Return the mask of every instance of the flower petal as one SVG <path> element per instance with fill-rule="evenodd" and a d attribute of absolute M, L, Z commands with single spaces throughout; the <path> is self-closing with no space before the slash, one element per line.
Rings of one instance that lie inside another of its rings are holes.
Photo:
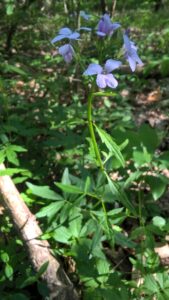
<path fill-rule="evenodd" d="M 96 32 L 97 35 L 102 37 L 106 36 L 106 33 L 99 31 Z"/>
<path fill-rule="evenodd" d="M 113 22 L 111 26 L 113 31 L 114 31 L 120 27 L 121 27 L 120 23 L 116 22 L 114 24 Z"/>
<path fill-rule="evenodd" d="M 75 32 L 68 36 L 69 39 L 76 40 L 80 37 L 80 34 L 76 32 Z"/>
<path fill-rule="evenodd" d="M 103 70 L 103 69 L 99 64 L 91 63 L 83 74 L 84 75 L 90 76 L 91 75 L 101 74 Z"/>
<path fill-rule="evenodd" d="M 80 27 L 79 31 L 80 30 L 90 31 L 93 30 L 89 27 Z"/>
<path fill-rule="evenodd" d="M 106 86 L 106 80 L 105 79 L 106 75 L 102 74 L 98 74 L 96 80 L 96 82 L 99 88 L 104 89 Z"/>
<path fill-rule="evenodd" d="M 132 58 L 134 57 L 128 56 L 127 60 L 128 60 L 130 67 L 133 73 L 135 71 L 136 67 L 136 61 Z"/>
<path fill-rule="evenodd" d="M 137 63 L 140 65 L 143 65 L 143 63 L 139 56 L 138 55 L 136 51 L 133 51 L 132 53 L 132 57 L 136 62 Z"/>
<path fill-rule="evenodd" d="M 69 44 L 66 44 L 60 47 L 59 48 L 59 55 L 60 53 L 63 57 L 65 61 L 65 62 L 70 63 L 73 58 L 74 52 L 74 51 L 73 47 Z"/>
<path fill-rule="evenodd" d="M 118 86 L 118 82 L 113 75 L 114 74 L 109 74 L 105 75 L 105 77 L 106 85 L 111 88 L 116 88 Z"/>
<path fill-rule="evenodd" d="M 131 51 L 131 42 L 127 35 L 125 33 L 123 36 L 124 41 L 124 45 L 127 51 Z"/>
<path fill-rule="evenodd" d="M 51 41 L 52 44 L 65 38 L 65 36 L 63 35 L 58 35 L 53 39 Z"/>
<path fill-rule="evenodd" d="M 58 50 L 59 54 L 64 55 L 62 56 L 66 55 L 66 54 L 70 49 L 70 44 L 66 44 L 60 47 L 59 48 Z"/>
<path fill-rule="evenodd" d="M 62 35 L 68 36 L 72 34 L 72 30 L 70 28 L 66 27 L 63 28 L 62 27 L 59 31 L 59 34 Z"/>
<path fill-rule="evenodd" d="M 119 61 L 111 59 L 108 59 L 105 64 L 104 68 L 106 72 L 106 73 L 110 73 L 114 70 L 118 68 L 119 68 L 122 63 Z"/>

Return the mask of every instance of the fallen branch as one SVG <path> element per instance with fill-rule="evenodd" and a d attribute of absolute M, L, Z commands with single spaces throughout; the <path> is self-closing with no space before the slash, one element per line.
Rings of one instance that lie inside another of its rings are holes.
<path fill-rule="evenodd" d="M 31 213 L 29 209 L 22 199 L 19 193 L 12 180 L 9 176 L 5 175 L 6 176 L 0 176 L 0 194 L 2 195 L 3 201 L 5 206 L 8 210 L 16 227 L 17 228 L 29 254 L 31 263 L 36 272 L 37 272 L 44 263 L 48 261 L 48 266 L 46 270 L 42 275 L 42 278 L 46 283 L 49 290 L 50 297 L 48 298 L 51 300 L 77 300 L 78 298 L 77 294 L 73 287 L 73 286 L 65 272 L 60 264 L 52 254 L 51 255 L 50 246 L 48 242 L 44 240 L 40 240 L 39 237 L 43 234 L 36 220 L 35 216 Z M 0 164 L 0 170 L 5 170 L 4 164 Z"/>

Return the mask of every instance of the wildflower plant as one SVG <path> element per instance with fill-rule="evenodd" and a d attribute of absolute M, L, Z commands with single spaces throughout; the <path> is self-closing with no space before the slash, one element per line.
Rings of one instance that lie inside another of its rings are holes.
<path fill-rule="evenodd" d="M 126 217 L 129 213 L 134 217 L 138 217 L 138 213 L 134 206 L 125 193 L 122 185 L 112 179 L 109 169 L 107 169 L 107 163 L 112 156 L 114 156 L 122 167 L 126 165 L 121 151 L 128 143 L 127 139 L 121 146 L 118 146 L 110 135 L 104 130 L 98 127 L 96 123 L 93 120 L 92 108 L 93 106 L 93 101 L 95 97 L 100 97 L 109 95 L 112 96 L 111 89 L 116 89 L 120 83 L 119 76 L 114 75 L 114 72 L 120 69 L 125 61 L 127 60 L 132 71 L 134 72 L 137 65 L 143 65 L 143 64 L 137 53 L 137 48 L 127 35 L 127 31 L 122 28 L 121 24 L 117 22 L 113 23 L 109 15 L 108 14 L 104 14 L 96 25 L 95 28 L 91 29 L 92 39 L 99 43 L 102 43 L 102 47 L 108 40 L 109 42 L 110 50 L 114 42 L 113 39 L 115 30 L 121 30 L 121 49 L 120 53 L 124 53 L 119 57 L 114 57 L 113 49 L 111 58 L 106 53 L 105 49 L 98 54 L 99 59 L 93 57 L 86 67 L 82 64 L 78 65 L 82 68 L 81 73 L 88 91 L 87 102 L 87 120 L 90 137 L 89 141 L 96 166 L 99 170 L 99 173 L 109 187 L 110 190 L 115 197 L 117 201 L 121 202 L 126 209 Z M 79 64 L 79 58 L 83 55 L 79 50 L 78 54 L 78 48 L 81 38 L 77 30 L 72 30 L 66 27 L 60 29 L 58 35 L 50 43 L 59 45 L 58 51 L 63 57 L 66 63 L 71 63 L 73 59 L 77 59 Z M 103 213 L 102 215 L 103 219 L 101 223 L 107 235 L 111 241 L 113 240 L 112 236 L 114 235 L 109 218 L 109 213 L 107 213 L 105 202 L 101 196 L 97 196 Z M 96 137 L 96 133 L 108 151 L 101 152 Z M 77 48 L 73 48 L 75 42 Z M 57 186 L 63 188 L 62 184 Z M 77 188 L 76 192 L 81 193 Z M 86 17 L 84 13 L 80 15 Z M 109 89 L 107 93 L 106 89 Z M 90 195 L 92 197 L 91 192 Z"/>
<path fill-rule="evenodd" d="M 135 214 L 135 209 L 121 189 L 121 187 L 111 179 L 106 168 L 106 163 L 109 157 L 109 155 L 103 158 L 96 140 L 95 131 L 98 134 L 101 140 L 112 154 L 117 158 L 122 166 L 124 166 L 125 162 L 121 152 L 121 149 L 105 131 L 97 127 L 92 118 L 92 104 L 94 97 L 108 95 L 103 91 L 107 88 L 116 89 L 118 85 L 118 81 L 112 72 L 122 67 L 122 61 L 127 60 L 132 71 L 134 72 L 137 65 L 143 65 L 143 64 L 137 53 L 137 48 L 134 43 L 130 40 L 126 30 L 122 29 L 121 24 L 117 22 L 113 23 L 109 15 L 107 13 L 102 16 L 92 32 L 94 39 L 98 39 L 103 45 L 105 41 L 109 36 L 110 48 L 113 43 L 113 35 L 116 30 L 121 30 L 124 43 L 122 44 L 123 56 L 121 56 L 121 60 L 117 60 L 113 58 L 106 59 L 107 55 L 105 53 L 105 59 L 103 57 L 103 53 L 99 53 L 100 60 L 99 63 L 95 63 L 91 62 L 86 69 L 82 71 L 83 78 L 96 76 L 96 83 L 92 80 L 87 81 L 90 87 L 87 102 L 88 106 L 87 111 L 88 124 L 92 146 L 94 150 L 97 165 L 100 169 L 103 175 L 107 180 L 111 190 L 116 193 L 118 200 L 122 202 L 124 206 Z M 75 51 L 72 44 L 81 40 L 80 33 L 65 26 L 64 28 L 60 29 L 58 33 L 51 41 L 52 44 L 63 42 L 68 40 L 70 42 L 59 46 L 58 51 L 63 57 L 66 63 L 71 63 L 72 60 L 78 58 L 78 63 L 81 53 L 75 53 Z M 101 201 L 106 221 L 107 219 L 107 215 L 104 202 Z M 89 21 L 87 15 L 83 12 L 80 16 Z M 101 91 L 96 92 L 96 85 Z M 104 65 L 102 60 L 104 60 Z"/>

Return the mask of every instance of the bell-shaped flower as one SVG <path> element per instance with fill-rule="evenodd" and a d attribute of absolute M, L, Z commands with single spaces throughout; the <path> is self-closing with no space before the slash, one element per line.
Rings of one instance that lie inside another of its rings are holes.
<path fill-rule="evenodd" d="M 83 74 L 88 76 L 97 75 L 96 80 L 96 82 L 99 88 L 103 89 L 107 86 L 114 89 L 115 88 L 118 86 L 118 83 L 113 74 L 111 74 L 112 71 L 120 67 L 121 63 L 122 62 L 111 59 L 108 59 L 105 64 L 104 67 L 100 66 L 99 64 L 91 63 Z"/>
<path fill-rule="evenodd" d="M 73 47 L 69 44 L 64 44 L 66 45 L 60 46 L 58 52 L 59 50 L 59 55 L 60 53 L 63 57 L 66 63 L 70 63 L 73 58 L 74 52 L 74 51 Z"/>
<path fill-rule="evenodd" d="M 118 29 L 121 25 L 118 23 L 112 23 L 112 22 L 110 18 L 109 14 L 104 14 L 100 20 L 98 24 L 97 32 L 96 32 L 99 36 L 103 37 L 107 35 L 112 35 L 116 29 Z"/>
<path fill-rule="evenodd" d="M 60 29 L 58 35 L 53 39 L 51 41 L 52 44 L 66 38 L 70 40 L 77 40 L 80 36 L 81 35 L 77 32 L 73 32 L 70 28 L 66 27 L 63 27 L 65 28 Z"/>
<path fill-rule="evenodd" d="M 137 48 L 133 42 L 131 41 L 127 35 L 128 34 L 124 34 L 123 37 L 124 41 L 125 57 L 129 64 L 132 71 L 134 72 L 136 68 L 136 65 L 142 66 L 143 64 L 142 60 L 139 57 L 137 53 Z"/>

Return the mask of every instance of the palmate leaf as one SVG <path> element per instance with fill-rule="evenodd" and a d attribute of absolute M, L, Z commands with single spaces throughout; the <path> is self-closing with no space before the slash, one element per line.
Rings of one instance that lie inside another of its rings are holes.
<path fill-rule="evenodd" d="M 122 154 L 120 150 L 120 147 L 115 143 L 110 135 L 103 130 L 99 128 L 95 125 L 95 127 L 102 141 L 106 146 L 111 153 L 113 153 L 116 158 L 121 164 L 124 168 L 125 164 L 125 161 Z"/>

